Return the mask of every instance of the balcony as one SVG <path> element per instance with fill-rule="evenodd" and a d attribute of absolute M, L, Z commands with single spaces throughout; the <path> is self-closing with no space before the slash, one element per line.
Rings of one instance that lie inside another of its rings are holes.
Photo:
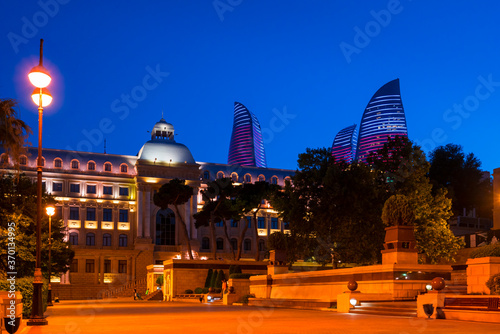
<path fill-rule="evenodd" d="M 108 230 L 112 230 L 114 227 L 114 223 L 109 221 L 105 221 L 101 222 L 101 229 Z"/>
<path fill-rule="evenodd" d="M 97 221 L 92 221 L 86 220 L 85 223 L 85 228 L 88 229 L 97 229 Z"/>
<path fill-rule="evenodd" d="M 118 225 L 118 230 L 130 230 L 130 223 L 128 222 L 119 222 Z"/>
<path fill-rule="evenodd" d="M 79 220 L 69 220 L 68 223 L 68 227 L 71 228 L 80 228 L 81 226 L 81 221 Z"/>

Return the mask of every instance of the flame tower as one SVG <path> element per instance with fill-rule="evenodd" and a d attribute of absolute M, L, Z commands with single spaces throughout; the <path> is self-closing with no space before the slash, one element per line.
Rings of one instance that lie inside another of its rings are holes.
<path fill-rule="evenodd" d="M 342 160 L 350 164 L 355 158 L 357 141 L 356 124 L 354 124 L 339 131 L 334 140 L 332 146 L 332 156 L 336 157 L 335 158 L 337 162 Z"/>

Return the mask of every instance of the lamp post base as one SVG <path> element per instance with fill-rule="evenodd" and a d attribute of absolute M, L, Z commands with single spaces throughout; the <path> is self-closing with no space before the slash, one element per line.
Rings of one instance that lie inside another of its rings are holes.
<path fill-rule="evenodd" d="M 43 309 L 42 289 L 43 285 L 42 278 L 41 268 L 35 268 L 35 272 L 33 286 L 33 290 L 32 311 L 31 316 L 27 323 L 28 326 L 39 326 L 48 325 L 48 321 L 44 318 Z"/>
<path fill-rule="evenodd" d="M 48 321 L 44 318 L 30 318 L 27 322 L 27 326 L 43 326 L 48 325 Z"/>
<path fill-rule="evenodd" d="M 53 306 L 52 298 L 51 287 L 49 282 L 48 294 L 47 297 L 47 306 Z"/>

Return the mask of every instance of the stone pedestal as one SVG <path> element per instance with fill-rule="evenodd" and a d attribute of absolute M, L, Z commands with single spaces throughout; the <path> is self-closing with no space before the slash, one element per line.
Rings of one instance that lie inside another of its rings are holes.
<path fill-rule="evenodd" d="M 381 251 L 382 255 L 382 264 L 418 264 L 418 253 L 415 248 L 416 242 L 414 235 L 414 230 L 413 226 L 393 226 L 385 228 L 386 232 L 384 247 L 384 250 Z"/>
<path fill-rule="evenodd" d="M 417 317 L 422 318 L 428 318 L 424 311 L 424 304 L 432 304 L 434 308 L 434 311 L 430 318 L 433 319 L 443 319 L 444 315 L 442 309 L 444 306 L 445 294 L 442 292 L 436 291 L 432 291 L 422 295 L 417 296 Z"/>

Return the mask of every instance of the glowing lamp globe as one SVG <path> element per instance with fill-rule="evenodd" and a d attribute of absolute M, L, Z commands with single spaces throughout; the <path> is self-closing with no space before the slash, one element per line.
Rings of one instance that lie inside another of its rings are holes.
<path fill-rule="evenodd" d="M 41 107 L 45 107 L 51 104 L 52 100 L 52 96 L 48 90 L 47 88 L 42 88 L 41 91 L 42 98 L 41 103 Z M 31 96 L 34 103 L 38 106 L 40 106 L 40 88 L 35 88 Z"/>
<path fill-rule="evenodd" d="M 33 67 L 29 73 L 28 76 L 30 81 L 35 87 L 39 88 L 43 88 L 47 87 L 50 83 L 51 82 L 51 78 L 47 71 L 43 66 L 39 65 L 38 65 L 34 67 Z"/>
<path fill-rule="evenodd" d="M 51 206 L 47 207 L 46 208 L 47 215 L 52 216 L 55 214 L 55 208 Z"/>

